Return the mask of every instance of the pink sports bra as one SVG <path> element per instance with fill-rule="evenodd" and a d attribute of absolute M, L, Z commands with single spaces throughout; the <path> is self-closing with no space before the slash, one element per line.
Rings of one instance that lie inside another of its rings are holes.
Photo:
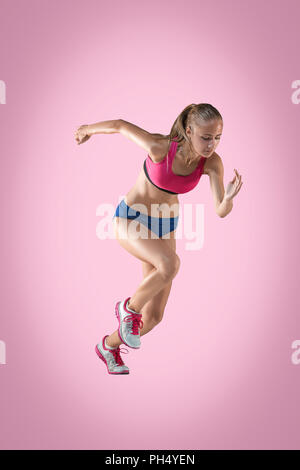
<path fill-rule="evenodd" d="M 157 163 L 153 162 L 148 153 L 148 157 L 144 160 L 144 167 L 145 175 L 152 184 L 158 188 L 169 193 L 176 194 L 185 193 L 191 191 L 198 183 L 203 172 L 206 157 L 201 156 L 199 163 L 195 170 L 190 175 L 177 175 L 173 173 L 172 168 L 173 161 L 176 154 L 176 150 L 178 145 L 178 141 L 172 141 L 170 147 L 169 152 L 163 160 Z"/>

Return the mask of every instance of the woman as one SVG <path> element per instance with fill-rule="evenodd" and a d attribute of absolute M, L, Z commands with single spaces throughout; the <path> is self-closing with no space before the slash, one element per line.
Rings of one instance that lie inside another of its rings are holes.
<path fill-rule="evenodd" d="M 129 369 L 124 363 L 120 355 L 120 344 L 123 343 L 132 348 L 137 349 L 141 346 L 140 337 L 154 328 L 162 319 L 173 281 L 179 269 L 180 260 L 176 252 L 176 240 L 175 235 L 178 222 L 179 206 L 178 194 L 185 193 L 193 189 L 198 183 L 202 174 L 208 175 L 217 214 L 224 218 L 232 209 L 233 205 L 232 201 L 239 191 L 243 183 L 237 169 L 233 179 L 224 191 L 223 178 L 224 172 L 222 158 L 214 151 L 219 143 L 223 127 L 223 120 L 219 111 L 210 104 L 201 103 L 188 105 L 176 119 L 169 135 L 152 134 L 124 120 L 105 121 L 90 125 L 80 126 L 75 133 L 76 143 L 81 144 L 97 133 L 120 133 L 132 140 L 144 149 L 148 155 L 134 185 L 117 207 L 113 219 L 115 235 L 121 246 L 142 262 L 142 266 L 144 278 L 133 295 L 116 304 L 115 311 L 119 324 L 118 329 L 110 335 L 106 335 L 96 347 L 96 352 L 106 365 L 109 374 L 129 374 Z"/>

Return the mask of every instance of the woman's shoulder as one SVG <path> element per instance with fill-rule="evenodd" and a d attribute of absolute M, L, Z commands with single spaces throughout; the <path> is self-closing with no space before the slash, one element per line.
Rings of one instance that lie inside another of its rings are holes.
<path fill-rule="evenodd" d="M 169 151 L 170 145 L 169 137 L 167 134 L 167 136 L 160 134 L 152 134 L 156 136 L 156 142 L 151 151 L 152 152 L 148 154 L 154 162 L 157 163 L 161 162 L 166 156 Z"/>
<path fill-rule="evenodd" d="M 210 157 L 206 158 L 204 165 L 203 172 L 204 174 L 208 174 L 209 175 L 211 171 L 214 171 L 218 173 L 223 167 L 223 165 L 221 157 L 220 157 L 215 151 Z"/>

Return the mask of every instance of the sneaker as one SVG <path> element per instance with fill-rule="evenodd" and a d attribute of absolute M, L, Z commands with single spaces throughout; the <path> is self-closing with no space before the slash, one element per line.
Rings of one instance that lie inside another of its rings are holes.
<path fill-rule="evenodd" d="M 123 301 L 117 302 L 115 308 L 115 313 L 117 317 L 119 322 L 119 326 L 118 330 L 119 336 L 123 343 L 129 347 L 137 349 L 141 347 L 140 336 L 140 328 L 143 328 L 142 314 L 135 312 L 127 306 L 130 299 L 129 297 Z"/>
<path fill-rule="evenodd" d="M 108 349 L 105 345 L 105 339 L 110 335 L 106 335 L 102 340 L 102 343 L 96 344 L 95 350 L 100 359 L 106 364 L 107 368 L 109 374 L 129 374 L 129 369 L 124 363 L 120 355 L 121 349 L 120 351 L 120 346 L 114 349 Z M 126 349 L 121 351 L 129 353 Z"/>

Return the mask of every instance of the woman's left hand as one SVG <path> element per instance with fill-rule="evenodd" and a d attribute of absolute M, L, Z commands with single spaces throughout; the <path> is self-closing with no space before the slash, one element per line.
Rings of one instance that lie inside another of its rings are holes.
<path fill-rule="evenodd" d="M 236 174 L 233 179 L 234 180 L 230 181 L 226 188 L 225 194 L 224 197 L 225 200 L 230 200 L 234 198 L 232 197 L 235 197 L 239 191 L 243 183 L 241 180 L 241 174 L 240 176 L 236 169 L 234 169 L 234 170 Z"/>

